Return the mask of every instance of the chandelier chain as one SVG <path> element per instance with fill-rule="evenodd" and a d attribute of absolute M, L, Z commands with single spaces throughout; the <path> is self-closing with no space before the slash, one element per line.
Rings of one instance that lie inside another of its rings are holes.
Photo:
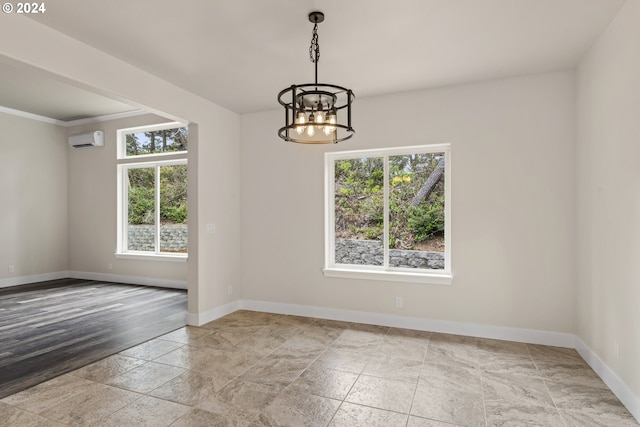
<path fill-rule="evenodd" d="M 315 63 L 319 61 L 320 54 L 320 50 L 319 46 L 317 30 L 318 26 L 316 22 L 314 25 L 313 31 L 313 35 L 311 40 L 311 44 L 309 50 L 310 58 L 312 63 Z"/>
<path fill-rule="evenodd" d="M 278 130 L 278 136 L 286 141 L 307 144 L 322 144 L 342 142 L 352 137 L 355 131 L 352 125 L 352 104 L 355 96 L 351 90 L 341 86 L 325 83 L 318 83 L 318 66 L 320 55 L 318 25 L 324 21 L 324 14 L 318 10 L 308 14 L 308 20 L 314 25 L 309 50 L 309 54 L 315 73 L 315 83 L 294 84 L 278 93 L 278 102 L 284 107 L 285 117 L 285 125 Z"/>

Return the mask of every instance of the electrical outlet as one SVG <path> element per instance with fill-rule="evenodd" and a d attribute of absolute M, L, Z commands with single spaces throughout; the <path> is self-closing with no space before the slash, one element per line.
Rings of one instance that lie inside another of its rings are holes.
<path fill-rule="evenodd" d="M 15 266 L 13 265 L 9 265 L 8 268 L 8 273 L 10 274 L 14 274 L 15 272 Z"/>
<path fill-rule="evenodd" d="M 108 269 L 111 270 L 113 269 L 112 263 L 109 263 L 108 265 Z"/>
<path fill-rule="evenodd" d="M 616 341 L 614 341 L 614 355 L 616 362 L 619 362 L 620 360 L 620 346 L 618 342 Z"/>
<path fill-rule="evenodd" d="M 227 293 L 228 291 L 228 295 L 232 295 L 233 291 L 233 290 L 232 286 L 228 286 Z"/>
<path fill-rule="evenodd" d="M 395 302 L 396 307 L 401 308 L 403 307 L 403 297 L 396 297 Z"/>

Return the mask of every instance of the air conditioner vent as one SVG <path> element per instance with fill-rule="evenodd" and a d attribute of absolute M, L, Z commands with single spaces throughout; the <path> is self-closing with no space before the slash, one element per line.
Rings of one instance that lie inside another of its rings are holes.
<path fill-rule="evenodd" d="M 94 131 L 92 132 L 88 132 L 70 135 L 68 139 L 68 142 L 71 147 L 78 148 L 90 147 L 99 146 L 104 146 L 104 131 Z"/>

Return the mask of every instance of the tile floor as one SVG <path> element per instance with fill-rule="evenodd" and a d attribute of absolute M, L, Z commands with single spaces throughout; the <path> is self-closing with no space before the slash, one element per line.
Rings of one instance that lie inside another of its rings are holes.
<path fill-rule="evenodd" d="M 240 311 L 200 327 L 187 327 L 0 400 L 0 426 L 175 426 L 368 426 L 430 427 L 458 425 L 467 426 L 625 426 L 638 425 L 632 416 L 574 350 L 503 341 L 246 311 Z"/>

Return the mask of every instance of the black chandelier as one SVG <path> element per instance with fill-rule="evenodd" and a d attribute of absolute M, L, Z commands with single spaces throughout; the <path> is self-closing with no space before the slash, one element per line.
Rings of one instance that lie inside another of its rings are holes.
<path fill-rule="evenodd" d="M 318 65 L 320 54 L 317 31 L 318 23 L 324 22 L 324 13 L 315 11 L 310 13 L 308 17 L 310 22 L 314 23 L 313 33 L 309 51 L 311 60 L 315 65 L 315 83 L 293 85 L 281 91 L 278 95 L 278 101 L 285 109 L 285 126 L 279 129 L 278 134 L 284 140 L 298 143 L 315 144 L 337 143 L 351 138 L 355 132 L 351 123 L 351 106 L 355 97 L 352 90 L 339 86 L 330 84 L 318 83 Z M 341 121 L 346 114 L 346 125 Z"/>

